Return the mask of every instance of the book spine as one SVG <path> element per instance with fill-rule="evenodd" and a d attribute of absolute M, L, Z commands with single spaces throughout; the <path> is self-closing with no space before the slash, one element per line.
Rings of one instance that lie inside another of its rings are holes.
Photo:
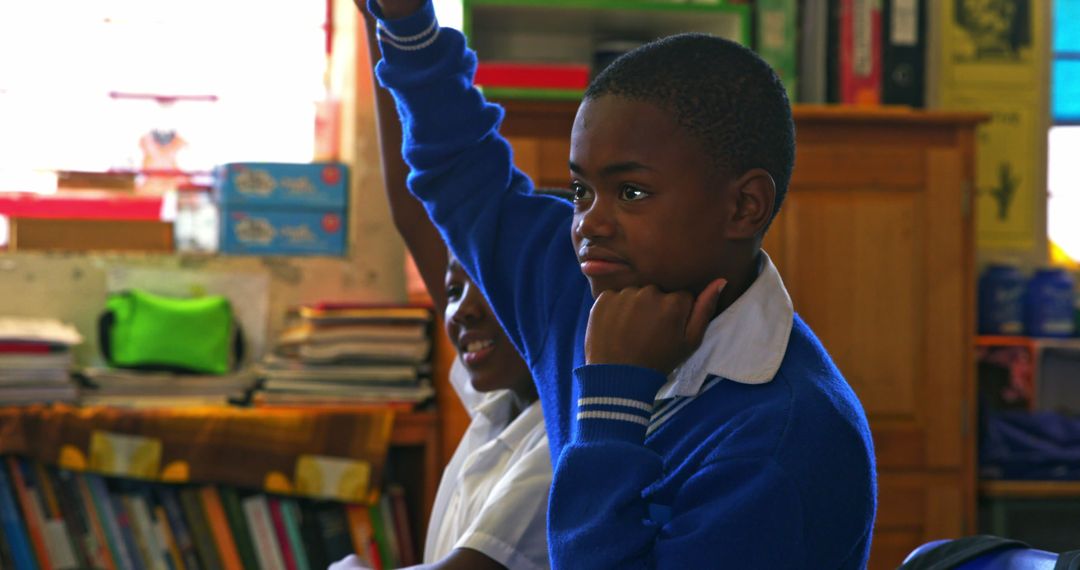
<path fill-rule="evenodd" d="M 112 505 L 107 488 L 103 479 L 96 475 L 86 474 L 86 482 L 98 512 L 102 520 L 109 546 L 112 550 L 113 559 L 117 566 L 125 570 L 132 570 L 134 566 L 122 535 L 117 517 Z"/>
<path fill-rule="evenodd" d="M 842 104 L 875 105 L 881 103 L 881 15 L 880 0 L 841 0 L 840 23 L 840 94 Z"/>
<path fill-rule="evenodd" d="M 917 109 L 925 106 L 926 62 L 927 33 L 926 28 L 927 8 L 924 0 L 884 0 L 882 15 L 882 28 L 883 46 L 882 59 L 883 74 L 882 83 L 882 100 L 883 104 L 907 105 Z"/>
<path fill-rule="evenodd" d="M 822 104 L 828 101 L 829 62 L 832 58 L 829 51 L 829 0 L 803 0 L 800 4 L 799 25 L 798 84 L 799 93 L 797 100 L 802 103 Z"/>
<path fill-rule="evenodd" d="M 337 504 L 323 504 L 318 507 L 316 516 L 319 524 L 320 534 L 326 558 L 332 561 L 338 561 L 354 553 L 348 529 L 348 522 L 343 507 Z"/>
<path fill-rule="evenodd" d="M 109 539 L 107 535 L 103 517 L 97 508 L 84 475 L 76 472 L 73 479 L 76 486 L 76 490 L 87 519 L 94 541 L 95 548 L 94 557 L 106 570 L 114 570 L 118 567 L 113 557 Z"/>
<path fill-rule="evenodd" d="M 28 534 L 32 544 L 39 566 L 45 570 L 49 570 L 53 568 L 49 559 L 48 552 L 44 538 L 44 521 L 41 517 L 41 511 L 33 505 L 34 498 L 31 494 L 24 477 L 24 465 L 22 460 L 12 456 L 7 456 L 7 463 L 10 473 L 10 477 L 25 519 Z"/>
<path fill-rule="evenodd" d="M 200 488 L 201 499 L 209 521 L 222 563 L 224 570 L 243 570 L 237 549 L 224 512 L 217 489 L 212 484 Z"/>
<path fill-rule="evenodd" d="M 171 567 L 180 570 L 187 570 L 186 566 L 181 556 L 174 532 L 170 523 L 166 512 L 162 505 L 158 504 L 154 506 L 153 512 L 155 516 L 161 540 L 165 548 Z"/>
<path fill-rule="evenodd" d="M 35 462 L 34 471 L 38 485 L 41 491 L 42 503 L 45 509 L 44 518 L 46 529 L 45 543 L 54 545 L 50 548 L 50 558 L 54 559 L 53 563 L 58 567 L 62 567 L 61 560 L 66 563 L 70 558 L 72 565 L 86 564 L 79 557 L 79 550 L 63 513 L 51 473 L 43 463 Z"/>
<path fill-rule="evenodd" d="M 247 524 L 245 515 L 242 508 L 238 492 L 234 487 L 223 487 L 218 490 L 224 510 L 234 537 L 239 555 L 245 568 L 256 568 L 258 564 L 250 529 Z"/>
<path fill-rule="evenodd" d="M 247 517 L 248 524 L 251 529 L 261 570 L 285 570 L 284 562 L 276 539 L 268 503 L 265 495 L 252 495 L 242 500 L 242 505 Z"/>
<path fill-rule="evenodd" d="M 285 526 L 283 517 L 280 506 L 280 499 L 272 497 L 268 499 L 272 523 L 277 541 L 280 546 L 286 570 L 297 570 L 294 553 Z"/>
<path fill-rule="evenodd" d="M 7 538 L 4 534 L 2 525 L 0 525 L 0 568 L 8 569 L 9 568 L 15 568 L 15 562 L 12 550 Z"/>
<path fill-rule="evenodd" d="M 797 68 L 796 62 L 798 55 L 798 35 L 797 31 L 798 13 L 798 2 L 794 0 L 757 0 L 755 4 L 756 12 L 756 51 L 774 70 L 782 81 L 792 102 L 796 102 L 798 95 Z"/>
<path fill-rule="evenodd" d="M 326 568 L 337 560 L 328 560 L 322 543 L 316 511 L 311 501 L 303 501 L 299 503 L 301 514 L 301 531 L 311 567 L 319 569 Z"/>
<path fill-rule="evenodd" d="M 201 566 L 198 561 L 198 556 L 191 533 L 186 521 L 175 490 L 172 486 L 165 485 L 157 488 L 159 504 L 164 508 L 165 516 L 173 533 L 184 567 L 190 570 L 199 570 Z"/>
<path fill-rule="evenodd" d="M 393 562 L 395 567 L 402 565 L 401 544 L 397 532 L 397 525 L 395 518 L 394 510 L 388 493 L 384 491 L 379 500 L 379 510 L 381 514 L 389 548 L 393 555 Z"/>
<path fill-rule="evenodd" d="M 158 542 L 155 529 L 150 516 L 149 509 L 140 495 L 134 492 L 123 495 L 122 499 L 132 521 L 133 533 L 140 552 L 148 567 L 154 570 L 168 570 L 168 564 L 164 558 L 162 549 Z"/>
<path fill-rule="evenodd" d="M 379 558 L 384 568 L 396 568 L 398 564 L 392 547 L 389 541 L 385 520 L 383 516 L 380 502 L 369 507 L 370 518 L 372 525 L 374 539 L 378 548 Z"/>
<path fill-rule="evenodd" d="M 129 554 L 134 568 L 138 570 L 146 570 L 151 568 L 149 561 L 145 559 L 136 539 L 136 530 L 132 514 L 128 510 L 127 505 L 120 493 L 110 493 L 109 495 L 125 547 Z"/>
<path fill-rule="evenodd" d="M 378 570 L 381 566 L 374 537 L 374 533 L 368 507 L 356 504 L 349 504 L 345 506 L 349 530 L 355 552 L 364 564 Z"/>
<path fill-rule="evenodd" d="M 15 570 L 37 570 L 38 566 L 33 554 L 31 543 L 23 527 L 20 514 L 12 492 L 12 487 L 4 470 L 0 468 L 0 525 L 10 548 Z"/>
<path fill-rule="evenodd" d="M 418 563 L 416 546 L 413 536 L 404 489 L 398 484 L 392 484 L 388 486 L 387 492 L 392 508 L 396 534 L 399 544 L 399 548 L 401 555 L 400 561 L 402 566 L 412 566 Z"/>
<path fill-rule="evenodd" d="M 211 533 L 210 527 L 203 510 L 197 489 L 191 488 L 183 488 L 179 493 L 182 507 L 189 527 L 192 531 L 193 540 L 203 566 L 206 570 L 221 570 L 221 565 Z"/>
<path fill-rule="evenodd" d="M 94 550 L 88 535 L 88 527 L 76 501 L 71 493 L 72 487 L 69 481 L 70 473 L 47 466 L 46 471 L 50 478 L 52 487 L 59 505 L 61 516 L 63 520 L 79 564 L 85 567 L 90 567 L 96 564 L 92 554 Z"/>
<path fill-rule="evenodd" d="M 293 553 L 295 563 L 298 570 L 311 570 L 311 568 L 304 543 L 302 539 L 300 527 L 301 520 L 301 512 L 295 500 L 287 498 L 283 498 L 279 500 L 279 504 L 284 524 Z"/>

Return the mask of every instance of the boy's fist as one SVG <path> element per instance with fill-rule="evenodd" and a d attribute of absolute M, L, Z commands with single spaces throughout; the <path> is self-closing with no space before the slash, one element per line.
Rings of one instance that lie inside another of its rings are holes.
<path fill-rule="evenodd" d="M 642 288 L 632 287 L 616 291 L 603 291 L 592 306 L 586 333 L 585 350 L 586 364 L 620 364 L 650 368 L 667 375 L 700 345 L 707 327 L 715 313 L 720 293 L 726 284 L 726 280 L 716 279 L 696 298 L 686 292 L 664 293 L 652 285 Z"/>
<path fill-rule="evenodd" d="M 412 14 L 421 8 L 424 4 L 426 0 L 376 0 L 384 16 L 388 20 L 406 17 Z M 357 0 L 362 9 L 363 0 Z"/>

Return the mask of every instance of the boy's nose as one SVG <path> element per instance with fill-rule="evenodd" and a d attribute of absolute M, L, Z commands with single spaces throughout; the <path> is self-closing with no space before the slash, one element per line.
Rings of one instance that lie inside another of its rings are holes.
<path fill-rule="evenodd" d="M 576 233 L 582 238 L 591 239 L 603 238 L 612 236 L 614 232 L 614 220 L 609 210 L 596 201 L 588 210 L 579 215 L 575 228 Z"/>
<path fill-rule="evenodd" d="M 450 317 L 452 321 L 462 325 L 475 322 L 481 319 L 483 314 L 481 295 L 476 287 L 470 286 L 466 290 L 461 300 L 454 309 Z"/>

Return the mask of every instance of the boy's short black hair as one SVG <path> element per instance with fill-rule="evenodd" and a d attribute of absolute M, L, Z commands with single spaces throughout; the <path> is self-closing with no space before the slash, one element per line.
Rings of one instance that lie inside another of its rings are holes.
<path fill-rule="evenodd" d="M 706 34 L 689 33 L 667 37 L 639 47 L 619 57 L 593 79 L 585 93 L 586 101 L 610 94 L 653 104 L 672 114 L 677 122 L 696 138 L 720 170 L 738 176 L 752 168 L 762 168 L 770 173 L 776 185 L 776 197 L 773 216 L 778 212 L 787 190 L 794 164 L 795 148 L 794 124 L 786 91 L 773 69 L 753 51 L 735 42 Z"/>

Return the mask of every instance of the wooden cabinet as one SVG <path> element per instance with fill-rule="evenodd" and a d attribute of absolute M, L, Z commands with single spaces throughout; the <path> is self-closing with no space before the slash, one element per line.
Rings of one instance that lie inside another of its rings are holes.
<path fill-rule="evenodd" d="M 796 107 L 797 162 L 786 203 L 766 238 L 765 247 L 781 271 L 797 310 L 816 332 L 860 398 L 870 420 L 878 463 L 880 501 L 870 568 L 895 568 L 907 553 L 925 541 L 975 533 L 974 400 L 974 300 L 972 202 L 975 130 L 981 115 L 914 111 L 886 108 Z M 519 165 L 541 185 L 564 185 L 567 177 L 568 137 L 576 104 L 508 101 L 504 132 L 512 139 Z"/>
<path fill-rule="evenodd" d="M 975 533 L 974 400 L 974 303 L 972 193 L 974 174 L 974 128 L 981 116 L 888 110 L 855 110 L 836 108 L 808 108 L 797 111 L 797 163 L 787 200 L 764 245 L 782 273 L 797 310 L 813 328 L 859 396 L 870 420 L 878 460 L 880 505 L 870 567 L 895 567 L 906 553 L 924 541 Z"/>

